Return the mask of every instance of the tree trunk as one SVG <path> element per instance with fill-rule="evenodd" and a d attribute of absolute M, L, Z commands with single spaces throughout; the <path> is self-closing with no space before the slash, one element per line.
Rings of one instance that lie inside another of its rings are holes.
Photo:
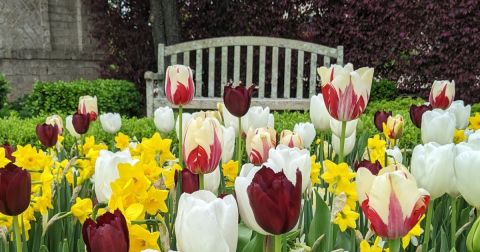
<path fill-rule="evenodd" d="M 166 45 L 170 45 L 178 43 L 182 41 L 181 31 L 179 19 L 178 9 L 176 0 L 160 0 L 163 8 L 163 14 L 165 30 L 166 38 Z M 152 0 L 150 1 L 156 1 Z"/>
<path fill-rule="evenodd" d="M 164 23 L 163 10 L 161 2 L 161 0 L 150 0 L 150 11 L 149 20 L 152 25 L 152 34 L 155 51 L 154 49 L 156 57 L 158 56 L 158 52 L 157 48 L 160 43 L 166 44 L 165 27 Z"/>

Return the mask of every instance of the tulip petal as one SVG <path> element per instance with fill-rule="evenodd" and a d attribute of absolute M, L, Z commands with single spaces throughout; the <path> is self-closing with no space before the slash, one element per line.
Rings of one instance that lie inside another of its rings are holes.
<path fill-rule="evenodd" d="M 25 211 L 28 207 L 30 203 L 31 189 L 31 182 L 30 173 L 17 167 L 16 169 L 18 169 L 11 179 L 8 185 L 6 193 L 6 201 L 7 209 L 11 213 L 7 215 L 18 215 Z"/>

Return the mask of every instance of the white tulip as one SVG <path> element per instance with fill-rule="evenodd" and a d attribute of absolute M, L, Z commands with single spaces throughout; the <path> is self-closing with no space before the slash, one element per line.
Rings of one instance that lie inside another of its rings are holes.
<path fill-rule="evenodd" d="M 276 172 L 280 172 L 282 169 L 286 176 L 289 180 L 294 181 L 296 177 L 296 172 L 298 168 L 302 175 L 302 192 L 306 190 L 310 182 L 311 160 L 309 151 L 305 149 L 300 150 L 298 147 L 290 148 L 284 145 L 279 145 L 274 149 L 270 149 L 269 153 L 269 157 L 267 162 L 267 166 L 271 167 Z M 275 170 L 276 167 L 279 170 Z M 272 163 L 275 165 L 270 165 Z"/>
<path fill-rule="evenodd" d="M 342 126 L 342 122 L 337 120 L 333 118 L 331 118 L 330 121 L 330 129 L 331 129 L 333 134 L 334 134 L 338 137 L 342 136 L 341 135 Z M 345 134 L 346 133 L 345 137 L 347 138 L 351 136 L 356 130 L 358 119 L 354 119 L 356 120 L 348 121 L 347 122 L 346 130 Z"/>
<path fill-rule="evenodd" d="M 401 151 L 398 146 L 396 146 L 392 149 L 387 149 L 386 151 L 388 162 L 392 164 L 395 163 L 400 163 L 400 165 L 403 161 L 403 156 Z"/>
<path fill-rule="evenodd" d="M 93 177 L 95 192 L 98 202 L 103 203 L 108 202 L 112 194 L 111 183 L 119 178 L 118 165 L 122 163 L 128 163 L 134 165 L 138 160 L 132 158 L 128 148 L 123 151 L 121 151 L 114 153 L 107 150 L 101 150 L 95 164 L 95 172 Z"/>
<path fill-rule="evenodd" d="M 458 190 L 465 200 L 472 206 L 476 208 L 480 208 L 480 183 L 477 181 L 480 176 L 480 149 L 468 148 L 466 144 L 461 148 L 457 148 L 457 155 L 455 159 L 455 171 L 456 185 Z"/>
<path fill-rule="evenodd" d="M 440 145 L 437 143 L 428 143 L 424 145 L 417 145 L 413 150 L 411 162 L 411 170 L 412 174 L 416 179 L 419 186 L 425 189 L 430 193 L 432 200 L 440 197 L 446 193 L 454 195 L 456 194 L 454 167 L 455 151 L 455 144 Z"/>
<path fill-rule="evenodd" d="M 311 97 L 310 102 L 310 118 L 316 129 L 321 131 L 325 131 L 329 129 L 330 127 L 330 119 L 331 117 L 326 107 L 324 101 L 323 96 L 320 92 L 319 94 Z"/>
<path fill-rule="evenodd" d="M 303 141 L 304 148 L 310 148 L 311 145 L 314 139 L 315 139 L 316 133 L 314 126 L 312 123 L 299 123 L 294 126 L 294 132 L 298 134 L 302 139 L 302 143 Z"/>
<path fill-rule="evenodd" d="M 72 115 L 70 115 L 66 117 L 66 125 L 65 123 L 67 131 L 74 137 L 76 138 L 80 138 L 82 136 L 76 132 L 73 126 L 72 119 Z"/>
<path fill-rule="evenodd" d="M 268 125 L 270 110 L 270 108 L 268 107 L 263 108 L 259 106 L 254 106 L 249 108 L 249 110 L 246 115 L 241 118 L 241 124 L 243 132 L 247 133 L 250 128 L 254 129 L 254 130 L 258 128 L 267 127 Z"/>
<path fill-rule="evenodd" d="M 275 119 L 273 114 L 270 113 L 268 117 L 268 120 L 267 127 L 274 128 L 275 123 Z"/>
<path fill-rule="evenodd" d="M 220 184 L 220 169 L 218 165 L 217 167 L 213 172 L 204 174 L 204 189 L 209 191 L 215 194 L 216 196 L 218 193 L 218 188 Z"/>
<path fill-rule="evenodd" d="M 183 127 L 182 133 L 183 131 L 182 137 L 183 141 L 185 139 L 185 135 L 187 127 L 191 119 L 193 118 L 191 114 L 189 113 L 182 113 L 182 129 Z M 177 115 L 176 125 L 175 123 L 176 135 L 178 139 L 179 137 L 179 118 Z"/>
<path fill-rule="evenodd" d="M 222 149 L 222 163 L 226 163 L 232 159 L 235 149 L 235 142 L 236 138 L 235 129 L 232 127 L 227 127 L 221 126 L 222 132 L 223 130 Z"/>
<path fill-rule="evenodd" d="M 212 192 L 201 190 L 191 194 L 185 193 L 182 194 L 179 201 L 177 217 L 175 221 L 175 225 L 177 244 L 177 250 L 184 252 L 218 252 L 232 252 L 236 251 L 238 236 L 238 212 L 236 200 L 231 194 L 222 199 L 216 197 Z"/>
<path fill-rule="evenodd" d="M 455 115 L 449 112 L 439 109 L 433 109 L 435 110 L 425 112 L 422 117 L 421 130 L 422 143 L 436 142 L 440 144 L 446 144 L 453 143 L 456 122 Z"/>
<path fill-rule="evenodd" d="M 218 109 L 222 115 L 225 128 L 226 127 L 233 127 L 235 131 L 236 136 L 238 137 L 238 117 L 235 116 L 231 114 L 225 106 L 224 103 L 219 103 L 218 105 L 217 103 Z"/>
<path fill-rule="evenodd" d="M 353 151 L 355 145 L 356 139 L 356 131 L 352 131 L 354 132 L 348 137 L 346 137 L 344 147 L 344 156 L 348 155 L 349 154 Z M 335 153 L 339 154 L 340 152 L 340 138 L 338 137 L 334 134 L 332 134 L 332 146 Z"/>
<path fill-rule="evenodd" d="M 156 127 L 160 132 L 164 133 L 168 133 L 172 131 L 175 125 L 174 115 L 173 110 L 168 106 L 164 106 L 166 107 L 160 107 L 155 110 L 154 115 L 154 122 Z"/>
<path fill-rule="evenodd" d="M 106 133 L 114 134 L 119 131 L 122 125 L 121 117 L 119 113 L 108 113 L 100 115 L 100 119 L 101 125 L 104 131 L 108 132 Z"/>
<path fill-rule="evenodd" d="M 470 134 L 469 133 L 468 139 L 468 143 L 475 143 L 480 144 L 480 130 L 476 130 L 476 131 Z"/>
<path fill-rule="evenodd" d="M 471 106 L 469 105 L 465 106 L 463 100 L 456 100 L 458 101 L 453 101 L 453 102 L 447 110 L 448 111 L 454 114 L 456 119 L 456 128 L 459 129 L 464 129 L 468 126 L 469 122 L 469 118 L 471 113 Z"/>

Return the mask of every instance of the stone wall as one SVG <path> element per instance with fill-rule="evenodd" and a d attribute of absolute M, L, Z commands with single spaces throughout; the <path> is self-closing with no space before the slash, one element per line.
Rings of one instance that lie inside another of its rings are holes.
<path fill-rule="evenodd" d="M 92 26 L 87 9 L 83 4 L 82 0 L 0 0 L 0 73 L 4 73 L 13 86 L 8 98 L 13 99 L 23 96 L 31 91 L 34 82 L 38 80 L 45 81 L 84 79 L 93 79 L 98 77 L 99 73 L 97 62 L 102 56 L 101 52 L 97 51 L 95 41 L 91 35 Z"/>

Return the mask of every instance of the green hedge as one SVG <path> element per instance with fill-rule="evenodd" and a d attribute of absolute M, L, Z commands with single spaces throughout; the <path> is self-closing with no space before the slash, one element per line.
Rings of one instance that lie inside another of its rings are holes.
<path fill-rule="evenodd" d="M 7 100 L 7 95 L 9 91 L 10 87 L 10 86 L 4 75 L 0 73 L 0 108 L 1 110 L 4 106 Z"/>
<path fill-rule="evenodd" d="M 398 90 L 395 82 L 387 79 L 381 79 L 379 80 L 375 80 L 373 81 L 370 95 L 370 101 L 391 100 L 392 100 L 398 97 Z"/>
<path fill-rule="evenodd" d="M 105 112 L 117 112 L 125 116 L 131 117 L 138 116 L 142 114 L 141 96 L 135 87 L 133 83 L 122 80 L 99 79 L 94 81 L 86 80 L 79 80 L 68 82 L 61 81 L 51 82 L 35 82 L 32 94 L 28 96 L 25 102 L 25 107 L 32 116 L 54 114 L 71 114 L 77 109 L 79 97 L 86 95 L 97 96 L 98 104 L 100 113 Z"/>

